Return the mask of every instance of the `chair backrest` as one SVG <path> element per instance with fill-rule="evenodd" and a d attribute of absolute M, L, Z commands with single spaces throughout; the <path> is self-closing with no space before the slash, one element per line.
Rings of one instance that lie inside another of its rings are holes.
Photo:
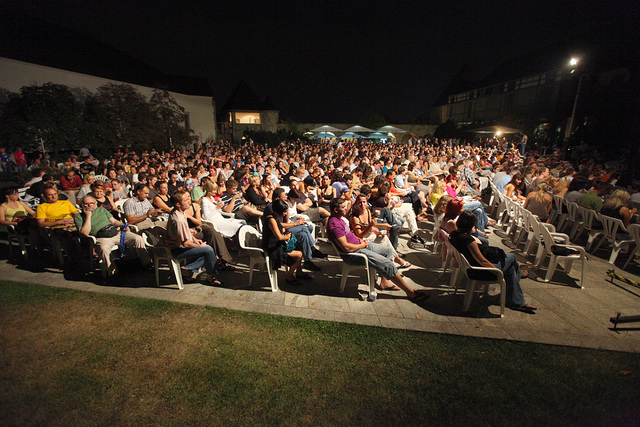
<path fill-rule="evenodd" d="M 557 195 L 552 195 L 555 209 L 560 213 L 561 213 L 565 210 L 562 208 L 565 204 L 565 200 L 564 197 Z"/>
<path fill-rule="evenodd" d="M 617 233 L 620 231 L 623 232 L 628 232 L 623 223 L 621 219 L 610 217 L 605 215 L 599 214 L 598 216 L 603 226 L 605 237 L 612 240 L 616 240 Z"/>
<path fill-rule="evenodd" d="M 503 272 L 496 268 L 491 269 L 491 273 L 495 274 L 495 278 L 487 279 L 474 278 L 470 277 L 470 273 L 475 269 L 480 269 L 477 267 L 471 266 L 470 264 L 464 255 L 458 251 L 451 245 L 453 252 L 454 257 L 456 260 L 463 273 L 468 279 L 473 280 L 486 281 L 497 282 L 501 282 L 504 278 Z"/>
<path fill-rule="evenodd" d="M 627 228 L 628 233 L 632 236 L 637 246 L 640 247 L 640 224 L 630 224 Z"/>
<path fill-rule="evenodd" d="M 114 202 L 115 206 L 118 210 L 120 213 L 124 214 L 124 203 L 129 199 L 120 199 Z"/>
<path fill-rule="evenodd" d="M 569 219 L 572 221 L 577 221 L 578 219 L 578 204 L 574 202 L 566 202 Z"/>
<path fill-rule="evenodd" d="M 248 225 L 244 225 L 239 229 L 238 233 L 239 243 L 240 247 L 244 249 L 253 248 L 260 248 L 260 245 L 262 237 L 261 233 L 253 227 Z"/>
<path fill-rule="evenodd" d="M 599 214 L 594 210 L 583 207 L 584 206 L 577 205 L 578 214 L 581 219 L 583 228 L 588 231 L 592 231 L 593 221 L 597 216 Z"/>

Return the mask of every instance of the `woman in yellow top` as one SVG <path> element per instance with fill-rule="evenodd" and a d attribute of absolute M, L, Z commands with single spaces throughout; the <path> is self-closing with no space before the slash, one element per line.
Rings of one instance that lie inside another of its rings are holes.
<path fill-rule="evenodd" d="M 438 180 L 432 187 L 429 196 L 429 200 L 432 206 L 435 206 L 440 198 L 441 197 L 446 193 L 446 185 L 444 181 L 442 180 Z"/>
<path fill-rule="evenodd" d="M 5 225 L 15 225 L 19 222 L 15 220 L 20 217 L 25 217 L 28 215 L 35 216 L 35 212 L 24 202 L 20 200 L 18 189 L 17 187 L 6 187 L 2 193 L 5 200 L 0 206 L 0 224 Z"/>

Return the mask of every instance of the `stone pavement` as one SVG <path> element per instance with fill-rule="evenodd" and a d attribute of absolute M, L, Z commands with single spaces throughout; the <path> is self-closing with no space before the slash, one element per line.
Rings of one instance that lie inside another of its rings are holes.
<path fill-rule="evenodd" d="M 48 267 L 45 272 L 31 272 L 29 264 L 18 267 L 4 259 L 0 262 L 0 274 L 4 279 L 89 291 L 158 299 L 246 311 L 420 331 L 623 351 L 640 352 L 640 323 L 623 324 L 614 332 L 609 319 L 619 312 L 625 315 L 640 315 L 640 288 L 617 281 L 610 283 L 606 273 L 611 266 L 602 259 L 609 256 L 606 247 L 595 256 L 590 256 L 583 290 L 576 286 L 581 264 L 576 261 L 569 276 L 559 268 L 550 284 L 538 280 L 546 271 L 531 268 L 530 278 L 523 280 L 522 285 L 527 301 L 538 307 L 536 315 L 506 309 L 504 318 L 499 317 L 499 296 L 476 297 L 469 313 L 462 312 L 463 290 L 454 295 L 449 285 L 449 274 L 440 275 L 440 257 L 427 250 L 407 248 L 407 239 L 401 238 L 400 249 L 413 267 L 401 271 L 408 283 L 416 288 L 424 289 L 431 297 L 418 305 L 407 300 L 402 291 L 380 291 L 375 302 L 361 300 L 366 288 L 359 276 L 350 276 L 344 294 L 339 293 L 341 264 L 334 255 L 316 262 L 323 270 L 311 274 L 314 278 L 297 287 L 282 287 L 280 292 L 271 293 L 266 272 L 254 273 L 253 286 L 248 283 L 247 258 L 237 257 L 238 271 L 219 274 L 226 284 L 223 288 L 196 283 L 186 285 L 181 292 L 166 268 L 161 275 L 161 287 L 156 287 L 153 272 L 122 273 L 111 285 L 102 284 L 98 274 L 86 276 L 85 281 L 65 280 L 62 271 Z M 617 273 L 639 282 L 640 265 L 633 263 L 625 273 L 618 267 Z M 490 234 L 491 243 L 498 245 L 510 244 L 500 229 Z M 333 253 L 329 244 L 320 242 L 320 248 L 326 253 Z M 284 285 L 284 271 L 279 271 L 280 283 Z M 623 264 L 626 258 L 623 253 L 619 258 Z"/>

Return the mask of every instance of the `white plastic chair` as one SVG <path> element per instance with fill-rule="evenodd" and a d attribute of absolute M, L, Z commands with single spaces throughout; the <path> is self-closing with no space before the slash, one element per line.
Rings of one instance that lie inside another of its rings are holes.
<path fill-rule="evenodd" d="M 500 317 L 504 317 L 504 313 L 506 304 L 506 284 L 503 273 L 499 268 L 479 267 L 471 266 L 466 258 L 451 245 L 451 250 L 458 263 L 460 272 L 466 277 L 467 281 L 466 291 L 463 306 L 463 311 L 468 311 L 471 305 L 475 291 L 481 284 L 483 293 L 487 293 L 490 285 L 495 284 L 500 285 Z M 495 275 L 495 278 L 487 280 L 474 279 L 470 276 L 480 272 L 488 272 Z M 457 294 L 458 286 L 458 280 L 456 280 L 454 294 Z"/>
<path fill-rule="evenodd" d="M 561 232 L 568 218 L 568 212 L 563 212 L 568 209 L 566 209 L 566 202 L 564 198 L 557 195 L 553 195 L 553 206 L 555 206 L 555 215 L 551 216 L 554 218 L 549 222 L 553 224 L 557 218 L 558 222 L 556 228 L 558 232 Z"/>
<path fill-rule="evenodd" d="M 555 272 L 558 264 L 562 261 L 566 261 L 565 270 L 568 275 L 571 271 L 573 261 L 578 260 L 582 260 L 582 265 L 580 283 L 580 288 L 584 288 L 584 278 L 586 267 L 586 252 L 583 247 L 576 245 L 571 245 L 568 235 L 561 233 L 551 233 L 546 227 L 542 226 L 537 228 L 542 238 L 540 243 L 536 260 L 536 266 L 540 267 L 544 258 L 543 253 L 549 254 L 550 258 L 547 271 L 544 282 L 549 282 Z M 565 248 L 572 251 L 579 252 L 576 254 L 562 255 L 554 254 L 554 249 Z"/>
<path fill-rule="evenodd" d="M 279 292 L 277 271 L 272 269 L 268 254 L 259 246 L 262 236 L 253 226 L 245 225 L 238 230 L 239 243 L 240 247 L 248 252 L 250 257 L 249 264 L 249 284 L 252 285 L 254 266 L 264 265 L 266 268 L 272 292 Z"/>
<path fill-rule="evenodd" d="M 618 232 L 627 233 L 627 231 L 622 220 L 604 215 L 599 214 L 598 218 L 601 222 L 603 226 L 603 239 L 601 239 L 595 247 L 593 252 L 596 252 L 605 240 L 611 244 L 612 250 L 609 260 L 609 264 L 615 264 L 618 255 L 623 248 L 630 245 L 635 242 L 633 238 L 618 238 Z"/>
<path fill-rule="evenodd" d="M 593 221 L 598 218 L 598 212 L 578 205 L 577 207 L 578 211 L 578 215 L 580 218 L 578 227 L 575 234 L 572 238 L 577 239 L 583 232 L 587 231 L 588 235 L 587 243 L 585 247 L 586 250 L 589 251 L 592 245 L 598 237 L 602 236 L 605 232 L 601 229 L 593 229 Z"/>
<path fill-rule="evenodd" d="M 143 238 L 154 263 L 156 286 L 160 286 L 159 274 L 159 270 L 161 263 L 166 262 L 172 271 L 176 280 L 179 289 L 184 290 L 184 283 L 181 271 L 181 263 L 186 260 L 182 259 L 178 259 L 173 256 L 169 247 L 163 244 L 150 245 L 148 241 L 147 236 L 143 234 Z M 162 242 L 166 231 L 163 227 L 156 226 L 152 229 L 161 231 L 160 238 Z M 129 227 L 129 232 L 133 232 L 131 224 Z"/>
<path fill-rule="evenodd" d="M 340 293 L 343 293 L 345 288 L 349 273 L 354 270 L 365 270 L 367 279 L 367 284 L 369 288 L 369 295 L 368 299 L 372 302 L 376 300 L 377 296 L 377 292 L 375 288 L 376 280 L 376 273 L 375 269 L 369 267 L 367 255 L 355 252 L 351 253 L 345 253 L 339 250 L 338 246 L 334 242 L 330 241 L 337 256 L 341 258 L 343 262 L 341 276 Z M 345 261 L 345 256 L 349 261 L 350 262 Z"/>
<path fill-rule="evenodd" d="M 628 265 L 635 257 L 640 251 L 640 224 L 630 224 L 627 230 L 634 240 L 636 246 L 635 246 L 634 250 L 630 253 L 628 258 L 623 267 L 623 269 L 626 269 Z"/>
<path fill-rule="evenodd" d="M 104 183 L 105 182 L 108 180 L 108 177 L 104 175 L 94 175 L 94 177 L 97 183 L 99 181 Z"/>
<path fill-rule="evenodd" d="M 80 239 L 88 239 L 90 244 L 88 245 L 90 251 L 89 255 L 89 259 L 91 271 L 95 270 L 94 269 L 94 262 L 95 262 L 93 254 L 94 249 L 98 253 L 98 249 L 97 240 L 93 235 L 86 236 L 82 235 Z M 102 277 L 104 278 L 108 277 L 109 273 L 106 264 L 101 260 L 103 259 L 98 258 L 98 262 L 101 272 Z M 113 259 L 113 253 L 118 252 L 120 248 L 118 244 L 113 244 L 115 245 L 111 249 L 111 253 L 110 255 Z"/>

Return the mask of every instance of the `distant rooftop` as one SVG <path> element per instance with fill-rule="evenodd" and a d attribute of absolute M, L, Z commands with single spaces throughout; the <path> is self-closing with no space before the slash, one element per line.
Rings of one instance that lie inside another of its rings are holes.
<path fill-rule="evenodd" d="M 222 108 L 221 112 L 238 111 L 250 111 L 273 110 L 278 110 L 273 105 L 268 97 L 265 101 L 262 101 L 248 85 L 245 81 L 241 81 L 236 87 Z"/>
<path fill-rule="evenodd" d="M 5 8 L 0 8 L 0 56 L 11 59 L 94 76 L 149 87 L 158 87 L 186 95 L 213 96 L 210 85 L 205 78 L 164 74 L 160 71 L 96 39 L 37 18 L 30 17 Z"/>

